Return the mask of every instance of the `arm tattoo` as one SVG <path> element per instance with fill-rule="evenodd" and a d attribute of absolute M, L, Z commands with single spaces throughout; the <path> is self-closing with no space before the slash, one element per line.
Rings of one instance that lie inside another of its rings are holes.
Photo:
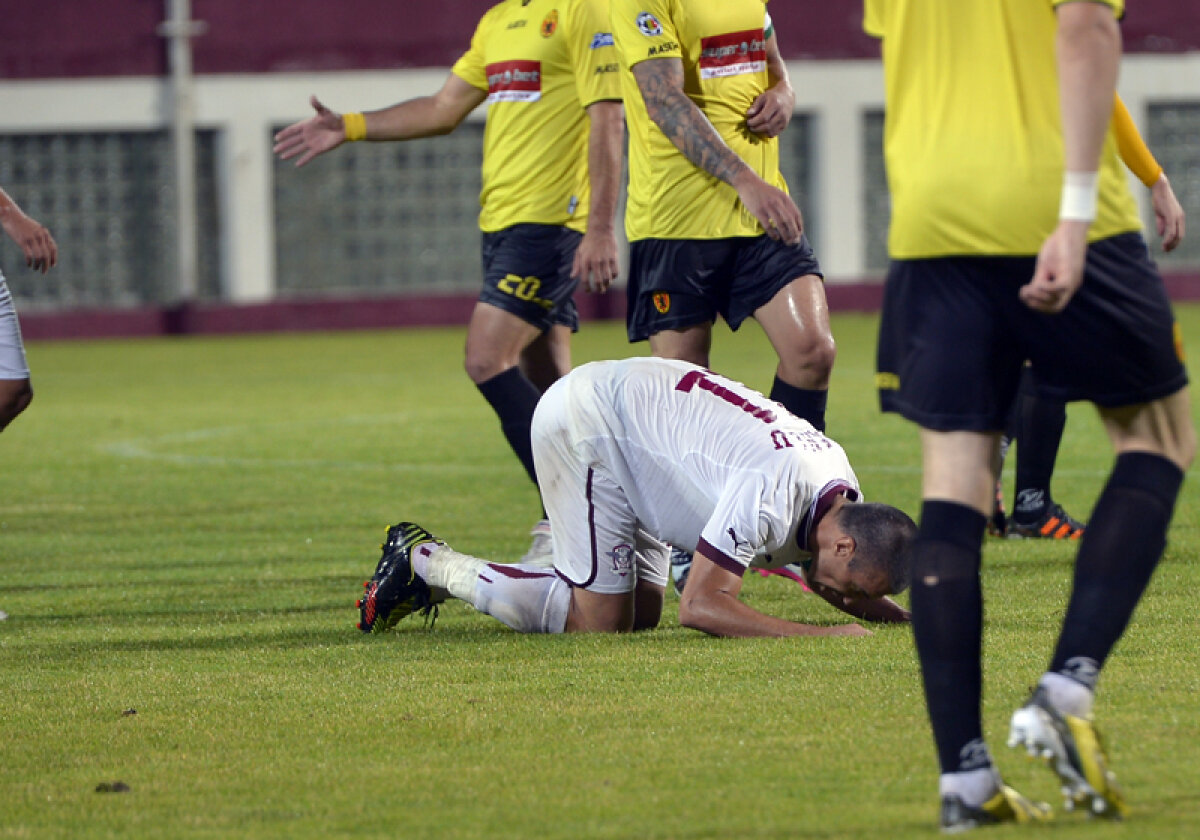
<path fill-rule="evenodd" d="M 726 183 L 732 184 L 733 178 L 747 166 L 725 142 L 705 115 L 684 93 L 682 66 L 678 59 L 654 59 L 641 62 L 634 66 L 633 71 L 650 118 L 679 151 L 694 165 Z"/>

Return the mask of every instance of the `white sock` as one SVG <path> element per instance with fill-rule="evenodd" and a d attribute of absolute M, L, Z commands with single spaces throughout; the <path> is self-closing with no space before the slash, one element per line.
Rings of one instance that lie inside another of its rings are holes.
<path fill-rule="evenodd" d="M 1000 787 L 1000 780 L 993 766 L 971 770 L 942 774 L 939 779 L 939 792 L 942 797 L 951 794 L 958 795 L 967 806 L 978 807 L 993 797 Z"/>
<path fill-rule="evenodd" d="M 1039 686 L 1045 689 L 1048 700 L 1060 712 L 1085 719 L 1091 716 L 1094 699 L 1093 691 L 1075 680 L 1057 672 L 1047 672 L 1039 679 Z"/>
<path fill-rule="evenodd" d="M 414 570 L 430 587 L 448 590 L 453 597 L 470 602 L 473 598 L 476 580 L 481 570 L 488 565 L 487 561 L 455 551 L 447 546 L 430 542 L 413 547 L 411 558 Z"/>

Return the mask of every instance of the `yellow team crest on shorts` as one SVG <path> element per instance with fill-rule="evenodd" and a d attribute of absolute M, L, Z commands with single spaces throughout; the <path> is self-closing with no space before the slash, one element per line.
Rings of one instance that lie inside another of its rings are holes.
<path fill-rule="evenodd" d="M 652 298 L 654 307 L 658 313 L 665 314 L 670 310 L 670 295 L 666 293 L 655 293 Z"/>
<path fill-rule="evenodd" d="M 556 32 L 558 24 L 558 14 L 557 10 L 552 10 L 544 19 L 541 24 L 541 35 L 545 38 L 549 38 Z"/>

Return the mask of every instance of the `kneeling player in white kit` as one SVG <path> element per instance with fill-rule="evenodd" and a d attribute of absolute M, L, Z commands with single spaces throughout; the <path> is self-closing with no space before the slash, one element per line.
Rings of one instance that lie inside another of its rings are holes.
<path fill-rule="evenodd" d="M 554 536 L 553 566 L 493 563 L 458 553 L 418 525 L 403 522 L 390 529 L 379 566 L 359 605 L 363 632 L 385 631 L 414 611 L 427 612 L 449 596 L 461 598 L 520 632 L 631 631 L 658 626 L 668 580 L 669 544 L 695 550 L 694 563 L 679 605 L 680 623 L 717 636 L 861 635 L 869 632 L 856 623 L 830 627 L 802 624 L 760 613 L 738 598 L 746 569 L 799 563 L 812 590 L 857 619 L 905 622 L 909 613 L 886 596 L 905 589 L 915 524 L 904 512 L 886 505 L 862 503 L 858 482 L 841 446 L 749 387 L 688 363 L 651 357 L 582 365 L 550 387 L 537 407 L 531 433 L 536 470 Z"/>

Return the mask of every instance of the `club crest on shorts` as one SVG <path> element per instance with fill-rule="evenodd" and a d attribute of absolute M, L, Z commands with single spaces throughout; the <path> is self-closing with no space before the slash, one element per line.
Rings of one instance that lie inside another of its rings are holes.
<path fill-rule="evenodd" d="M 619 544 L 612 549 L 608 554 L 612 563 L 612 569 L 614 573 L 621 577 L 628 575 L 633 570 L 633 562 L 634 552 L 632 546 L 625 544 Z"/>
<path fill-rule="evenodd" d="M 556 32 L 558 24 L 558 14 L 557 10 L 552 10 L 542 21 L 540 29 L 542 37 L 549 38 Z"/>
<path fill-rule="evenodd" d="M 667 314 L 670 308 L 670 295 L 667 293 L 655 293 L 652 298 L 653 304 L 657 312 L 661 314 Z"/>

